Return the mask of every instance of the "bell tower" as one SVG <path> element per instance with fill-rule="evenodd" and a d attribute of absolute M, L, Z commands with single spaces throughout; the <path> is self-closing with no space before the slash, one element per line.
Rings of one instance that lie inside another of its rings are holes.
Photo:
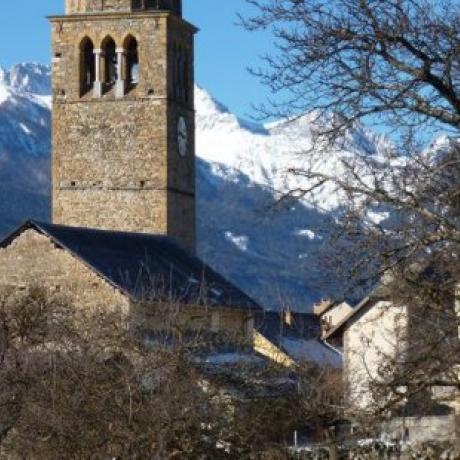
<path fill-rule="evenodd" d="M 195 248 L 195 129 L 194 106 L 194 35 L 198 30 L 182 18 L 182 0 L 66 0 L 66 15 L 52 17 L 53 131 L 52 139 L 53 223 L 112 230 L 170 235 L 194 252 Z"/>

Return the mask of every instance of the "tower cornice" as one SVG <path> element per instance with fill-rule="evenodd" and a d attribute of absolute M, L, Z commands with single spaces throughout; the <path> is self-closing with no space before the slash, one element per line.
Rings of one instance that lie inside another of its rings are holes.
<path fill-rule="evenodd" d="M 144 11 L 140 12 L 109 12 L 103 13 L 99 12 L 89 13 L 83 13 L 64 15 L 57 15 L 47 16 L 47 18 L 51 23 L 72 22 L 79 22 L 83 20 L 93 21 L 97 21 L 119 19 L 130 19 L 137 20 L 135 19 L 163 18 L 167 18 L 173 21 L 177 22 L 186 27 L 194 34 L 199 32 L 199 28 L 184 19 L 179 17 L 171 12 L 167 11 Z"/>

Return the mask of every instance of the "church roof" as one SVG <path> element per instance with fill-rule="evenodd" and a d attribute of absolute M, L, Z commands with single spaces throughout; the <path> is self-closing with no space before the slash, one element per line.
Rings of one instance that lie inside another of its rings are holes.
<path fill-rule="evenodd" d="M 242 291 L 190 253 L 169 237 L 160 235 L 101 230 L 94 229 L 64 226 L 33 221 L 28 221 L 17 230 L 0 243 L 0 248 L 10 245 L 15 238 L 28 229 L 33 229 L 48 237 L 59 247 L 69 252 L 113 286 L 134 300 L 171 300 L 181 303 L 250 310 L 261 310 L 260 306 Z"/>

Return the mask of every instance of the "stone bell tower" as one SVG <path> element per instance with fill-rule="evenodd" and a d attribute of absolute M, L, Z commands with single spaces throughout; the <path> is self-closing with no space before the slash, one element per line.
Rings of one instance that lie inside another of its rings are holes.
<path fill-rule="evenodd" d="M 53 79 L 53 221 L 58 224 L 124 231 L 162 234 L 174 237 L 191 250 L 195 250 L 195 131 L 194 108 L 194 35 L 197 29 L 182 18 L 181 0 L 66 0 L 66 15 L 51 17 L 53 53 L 52 63 Z"/>

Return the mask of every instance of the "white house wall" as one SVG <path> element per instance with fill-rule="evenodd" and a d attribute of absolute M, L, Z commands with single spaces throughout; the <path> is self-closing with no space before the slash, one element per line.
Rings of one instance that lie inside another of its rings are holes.
<path fill-rule="evenodd" d="M 398 307 L 382 301 L 369 308 L 364 308 L 352 325 L 346 331 L 344 337 L 344 376 L 348 391 L 348 400 L 350 407 L 361 410 L 370 409 L 375 401 L 370 391 L 373 382 L 381 381 L 382 377 L 381 373 L 383 364 L 396 357 L 402 357 L 404 352 L 404 337 L 407 324 L 407 309 L 403 307 Z"/>

